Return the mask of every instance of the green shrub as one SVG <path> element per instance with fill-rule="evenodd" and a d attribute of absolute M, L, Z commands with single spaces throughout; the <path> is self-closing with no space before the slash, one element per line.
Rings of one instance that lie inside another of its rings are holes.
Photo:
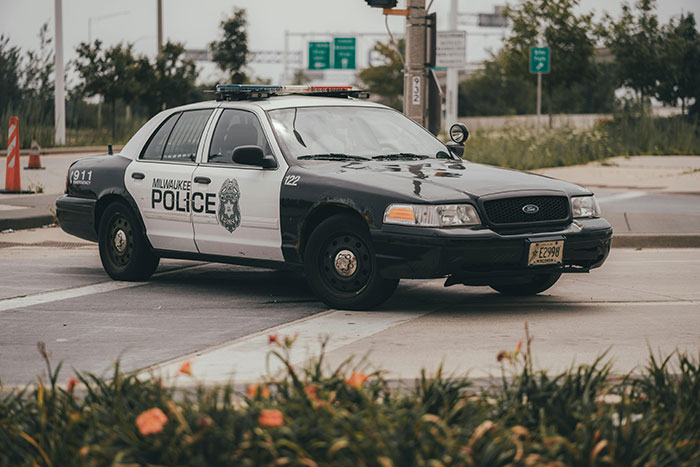
<path fill-rule="evenodd" d="M 623 114 L 612 120 L 598 121 L 592 130 L 577 130 L 569 128 L 542 131 L 538 139 L 533 129 L 516 128 L 504 130 L 475 132 L 465 148 L 465 159 L 475 162 L 527 170 L 539 168 L 574 165 L 615 156 L 628 155 L 700 155 L 700 124 L 694 119 L 687 117 L 655 118 L 643 116 L 638 118 Z"/>
<path fill-rule="evenodd" d="M 287 370 L 239 394 L 230 385 L 176 390 L 157 377 L 145 379 L 121 372 L 117 363 L 109 380 L 83 373 L 65 389 L 57 384 L 60 366 L 52 371 L 45 347 L 39 345 L 51 376 L 47 386 L 41 382 L 21 390 L 11 390 L 0 397 L 0 465 L 287 465 L 362 465 L 395 466 L 434 465 L 700 465 L 700 366 L 697 359 L 680 354 L 674 367 L 670 357 L 660 361 L 652 356 L 643 374 L 612 377 L 604 357 L 556 375 L 533 370 L 529 337 L 524 351 L 500 352 L 504 375 L 497 385 L 477 391 L 466 378 L 444 376 L 440 368 L 432 377 L 422 373 L 413 388 L 391 386 L 379 372 L 366 376 L 348 360 L 334 370 L 324 370 L 323 355 L 301 371 L 290 364 L 290 351 L 295 338 L 272 338 L 271 358 L 278 358 Z M 180 371 L 190 373 L 188 364 Z"/>

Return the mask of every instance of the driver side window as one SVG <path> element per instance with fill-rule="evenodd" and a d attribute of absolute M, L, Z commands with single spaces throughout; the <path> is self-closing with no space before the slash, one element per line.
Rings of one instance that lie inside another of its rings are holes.
<path fill-rule="evenodd" d="M 232 158 L 234 150 L 240 146 L 256 145 L 261 147 L 265 155 L 271 154 L 271 150 L 258 119 L 252 112 L 232 109 L 225 109 L 221 115 L 215 128 L 210 147 L 208 158 L 208 163 L 225 164 L 235 164 Z"/>

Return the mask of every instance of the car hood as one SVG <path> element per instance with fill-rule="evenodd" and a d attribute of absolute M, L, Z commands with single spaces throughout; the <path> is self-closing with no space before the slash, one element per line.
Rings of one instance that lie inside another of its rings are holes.
<path fill-rule="evenodd" d="M 591 194 L 588 190 L 577 185 L 535 174 L 463 161 L 424 160 L 416 161 L 385 162 L 381 161 L 361 162 L 325 162 L 315 161 L 304 166 L 309 170 L 342 183 L 348 182 L 377 188 L 428 202 L 463 199 L 465 194 L 473 199 L 488 195 L 513 191 L 536 190 L 554 190 L 572 195 Z"/>

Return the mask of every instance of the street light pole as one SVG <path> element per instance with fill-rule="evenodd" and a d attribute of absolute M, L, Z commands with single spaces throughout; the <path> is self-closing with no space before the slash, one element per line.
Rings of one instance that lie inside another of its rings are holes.
<path fill-rule="evenodd" d="M 64 76 L 63 47 L 62 10 L 62 0 L 55 0 L 55 97 L 55 145 L 65 145 L 66 141 L 65 103 Z"/>
<path fill-rule="evenodd" d="M 157 0 L 157 56 L 162 52 L 163 44 L 163 36 L 162 13 L 162 0 Z"/>
<path fill-rule="evenodd" d="M 446 74 L 446 108 L 445 129 L 457 121 L 458 115 L 458 77 L 459 69 L 448 66 Z M 449 16 L 449 24 L 448 26 L 450 31 L 457 31 L 458 17 L 458 0 L 451 0 L 451 6 Z"/>

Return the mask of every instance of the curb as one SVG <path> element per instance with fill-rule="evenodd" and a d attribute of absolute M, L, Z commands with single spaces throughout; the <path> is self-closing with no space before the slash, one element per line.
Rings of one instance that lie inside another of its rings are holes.
<path fill-rule="evenodd" d="M 17 230 L 39 228 L 56 222 L 54 216 L 50 214 L 45 215 L 41 215 L 18 218 L 0 219 L 0 231 L 9 230 L 7 229 Z"/>
<path fill-rule="evenodd" d="M 700 248 L 700 234 L 621 234 L 613 235 L 612 248 Z"/>

